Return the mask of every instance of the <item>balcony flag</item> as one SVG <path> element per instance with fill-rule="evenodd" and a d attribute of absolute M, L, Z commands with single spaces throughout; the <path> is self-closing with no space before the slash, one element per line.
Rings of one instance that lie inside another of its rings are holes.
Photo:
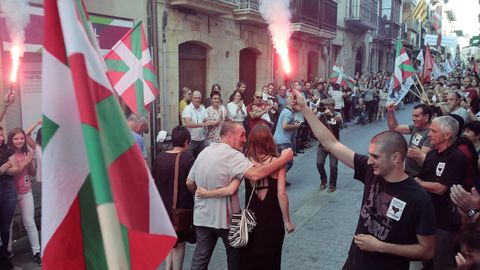
<path fill-rule="evenodd" d="M 332 66 L 333 72 L 330 76 L 330 80 L 332 83 L 336 83 L 340 85 L 343 85 L 344 87 L 353 89 L 354 83 L 354 79 L 351 77 L 344 71 L 343 66 L 339 66 L 337 62 Z"/>
<path fill-rule="evenodd" d="M 413 75 L 416 71 L 412 65 L 410 60 L 400 40 L 397 40 L 396 50 L 396 54 L 394 70 L 394 83 L 393 88 L 397 88 L 401 86 L 402 82 Z"/>
<path fill-rule="evenodd" d="M 83 1 L 79 0 L 45 0 L 44 25 L 44 50 L 42 54 L 43 75 L 42 86 L 43 137 L 42 232 L 42 260 L 44 269 L 157 269 L 175 243 L 176 237 L 167 213 L 140 151 L 135 143 L 106 74 L 105 62 L 101 56 Z"/>
<path fill-rule="evenodd" d="M 144 31 L 142 22 L 140 20 L 131 30 L 126 33 L 116 45 L 104 56 L 108 71 L 107 75 L 114 89 L 132 111 L 145 116 L 147 111 L 149 111 L 149 105 L 159 94 L 157 81 L 152 61 Z"/>
<path fill-rule="evenodd" d="M 438 5 L 433 13 L 432 20 L 432 27 L 436 30 L 437 34 L 439 34 L 441 33 L 442 23 L 442 6 L 440 5 Z"/>
<path fill-rule="evenodd" d="M 426 0 L 420 0 L 420 1 L 412 12 L 412 15 L 413 17 L 421 22 L 425 21 L 427 16 L 427 7 Z"/>

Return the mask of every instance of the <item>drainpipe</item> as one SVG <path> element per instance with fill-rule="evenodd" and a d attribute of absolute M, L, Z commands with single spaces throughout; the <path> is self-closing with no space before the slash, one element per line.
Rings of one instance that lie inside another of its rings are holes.
<path fill-rule="evenodd" d="M 157 11 L 156 0 L 152 0 L 147 2 L 147 11 L 148 17 L 147 19 L 148 39 L 150 42 L 149 47 L 154 67 L 158 72 L 158 39 L 157 32 L 158 34 L 157 23 Z M 151 128 L 150 139 L 151 144 L 150 148 L 151 150 L 152 164 L 156 157 L 156 144 L 157 122 L 157 108 L 155 100 L 151 106 L 150 123 Z"/>
<path fill-rule="evenodd" d="M 168 92 L 167 89 L 167 66 L 166 43 L 166 34 L 165 34 L 168 16 L 168 12 L 164 9 L 162 20 L 162 61 L 163 81 L 162 79 L 163 88 L 161 92 L 162 94 L 162 104 L 161 108 L 162 116 L 161 114 L 162 120 L 162 129 L 168 131 L 169 129 L 168 124 L 167 101 Z"/>

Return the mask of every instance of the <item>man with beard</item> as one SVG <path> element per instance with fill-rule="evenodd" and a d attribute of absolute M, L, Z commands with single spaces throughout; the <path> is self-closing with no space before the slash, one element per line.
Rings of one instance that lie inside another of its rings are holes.
<path fill-rule="evenodd" d="M 467 110 L 460 105 L 462 101 L 462 96 L 457 92 L 449 92 L 447 95 L 447 102 L 451 114 L 456 114 L 462 117 L 465 123 L 469 122 L 468 121 L 468 114 Z"/>
<path fill-rule="evenodd" d="M 433 206 L 429 196 L 403 169 L 403 163 L 407 153 L 407 145 L 403 135 L 394 131 L 385 131 L 374 136 L 370 143 L 367 156 L 356 153 L 338 141 L 328 128 L 323 125 L 306 105 L 305 100 L 298 92 L 294 92 L 294 108 L 302 112 L 309 123 L 315 136 L 324 147 L 328 151 L 349 167 L 355 170 L 354 177 L 364 183 L 362 206 L 355 234 L 349 252 L 347 260 L 343 268 L 344 270 L 409 269 L 409 259 L 428 259 L 433 257 L 435 242 L 435 227 Z"/>

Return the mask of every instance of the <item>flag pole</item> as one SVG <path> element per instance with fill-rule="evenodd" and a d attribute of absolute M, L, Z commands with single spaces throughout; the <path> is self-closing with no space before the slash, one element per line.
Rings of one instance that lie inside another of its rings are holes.
<path fill-rule="evenodd" d="M 415 72 L 414 75 L 415 76 L 417 80 L 420 85 L 420 87 L 422 91 L 422 95 L 424 95 L 428 104 L 428 105 L 432 105 L 431 104 L 426 93 L 422 83 L 419 79 L 417 74 Z"/>
<path fill-rule="evenodd" d="M 421 92 L 416 85 L 417 84 L 414 84 L 416 91 L 417 89 L 417 95 L 415 95 L 423 101 L 428 102 L 427 99 L 428 101 L 428 96 L 425 97 Z"/>
<path fill-rule="evenodd" d="M 419 96 L 419 94 L 414 92 L 413 90 L 409 89 L 409 93 L 410 92 L 417 97 L 422 100 L 423 100 L 421 96 Z"/>

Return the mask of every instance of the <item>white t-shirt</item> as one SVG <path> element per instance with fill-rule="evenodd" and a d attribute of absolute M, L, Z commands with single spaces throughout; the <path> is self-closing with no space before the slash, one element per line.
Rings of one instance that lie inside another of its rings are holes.
<path fill-rule="evenodd" d="M 242 107 L 240 111 L 237 111 L 238 105 L 233 102 L 231 102 L 227 104 L 227 107 L 228 113 L 232 121 L 239 122 L 243 122 L 247 115 L 246 108 L 244 104 L 242 104 Z M 243 111 L 243 115 L 242 113 Z"/>
<path fill-rule="evenodd" d="M 188 178 L 196 183 L 197 187 L 202 187 L 208 190 L 211 190 L 227 186 L 235 178 L 241 179 L 246 171 L 253 165 L 243 154 L 229 145 L 224 143 L 213 143 L 201 152 L 195 161 L 189 173 Z M 231 196 L 215 198 L 199 198 L 195 196 L 194 215 L 194 225 L 220 229 L 229 229 L 231 220 L 232 214 L 240 211 L 240 205 L 238 192 Z"/>
<path fill-rule="evenodd" d="M 207 119 L 208 115 L 206 110 L 203 105 L 200 105 L 198 109 L 195 108 L 191 102 L 188 106 L 186 106 L 182 113 L 182 118 L 190 118 L 191 123 L 202 123 Z M 191 138 L 194 141 L 202 141 L 206 139 L 206 135 L 205 128 L 203 127 L 198 127 L 196 128 L 188 128 L 189 132 L 190 132 Z"/>

